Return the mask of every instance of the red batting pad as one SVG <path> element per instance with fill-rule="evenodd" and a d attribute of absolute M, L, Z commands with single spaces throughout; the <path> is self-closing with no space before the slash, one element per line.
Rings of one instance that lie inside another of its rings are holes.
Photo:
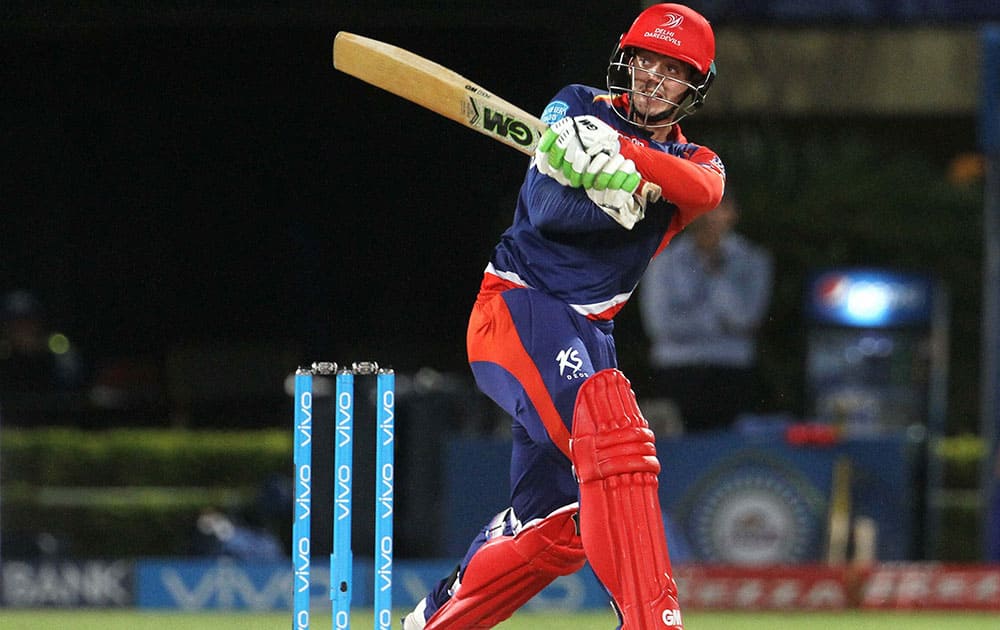
<path fill-rule="evenodd" d="M 576 572 L 585 564 L 585 558 L 575 522 L 576 504 L 554 512 L 544 519 L 528 525 L 514 536 L 499 536 L 488 541 L 477 550 L 466 568 L 457 592 L 428 620 L 425 630 L 474 630 L 491 628 L 508 618 L 519 608 L 558 577 Z"/>
<path fill-rule="evenodd" d="M 676 585 L 672 575 L 657 489 L 660 466 L 656 456 L 654 437 L 640 411 L 628 380 L 619 370 L 603 370 L 586 380 L 580 389 L 575 406 L 571 449 L 580 487 L 580 526 L 584 549 L 594 572 L 613 597 L 622 617 L 623 630 L 682 629 Z"/>

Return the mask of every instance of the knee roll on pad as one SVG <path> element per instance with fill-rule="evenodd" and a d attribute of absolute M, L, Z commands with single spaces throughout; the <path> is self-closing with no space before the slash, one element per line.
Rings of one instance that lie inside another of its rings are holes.
<path fill-rule="evenodd" d="M 573 504 L 558 510 L 541 520 L 530 522 L 513 536 L 500 536 L 489 540 L 476 551 L 469 562 L 453 595 L 427 622 L 424 630 L 467 630 L 491 628 L 508 618 L 519 608 L 559 576 L 571 574 L 582 568 L 586 560 L 576 521 L 577 505 Z"/>
<path fill-rule="evenodd" d="M 629 382 L 619 370 L 601 370 L 585 381 L 579 390 L 574 411 L 571 452 L 580 490 L 580 529 L 585 552 L 593 570 L 614 599 L 625 630 L 682 629 L 676 586 L 672 575 L 658 494 L 659 462 L 656 455 L 655 437 L 641 413 Z"/>
<path fill-rule="evenodd" d="M 619 370 L 603 370 L 584 382 L 578 393 L 574 412 L 572 442 L 573 462 L 578 480 L 582 483 L 604 479 L 628 473 L 647 473 L 658 475 L 660 467 L 655 448 L 655 438 L 640 410 L 629 382 Z"/>

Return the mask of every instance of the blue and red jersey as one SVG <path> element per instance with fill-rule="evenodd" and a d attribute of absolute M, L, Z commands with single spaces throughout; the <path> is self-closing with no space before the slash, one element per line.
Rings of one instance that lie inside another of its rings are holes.
<path fill-rule="evenodd" d="M 590 87 L 573 84 L 562 89 L 549 104 L 541 118 L 548 125 L 565 116 L 593 115 L 620 131 L 623 156 L 633 159 L 644 178 L 662 186 L 665 200 L 648 206 L 645 218 L 627 231 L 596 206 L 581 189 L 568 188 L 530 167 L 520 190 L 512 225 L 504 232 L 493 253 L 486 272 L 515 286 L 531 287 L 555 297 L 590 319 L 610 320 L 622 308 L 635 289 L 650 260 L 692 219 L 715 206 L 721 197 L 725 172 L 719 157 L 710 149 L 687 142 L 677 124 L 666 142 L 655 142 L 646 132 L 620 119 L 611 108 L 610 95 Z"/>
<path fill-rule="evenodd" d="M 470 364 L 479 388 L 512 416 L 511 505 L 522 520 L 541 517 L 576 500 L 578 486 L 572 473 L 570 443 L 575 402 L 580 385 L 594 373 L 617 366 L 612 320 L 631 296 L 651 259 L 692 219 L 718 205 L 724 184 L 724 168 L 712 150 L 688 142 L 675 124 L 666 142 L 655 142 L 648 133 L 621 120 L 612 109 L 609 95 L 592 88 L 573 84 L 562 89 L 546 108 L 543 118 L 548 125 L 564 116 L 593 115 L 620 131 L 621 154 L 634 161 L 640 174 L 663 189 L 664 200 L 648 204 L 644 218 L 628 231 L 589 199 L 584 190 L 566 187 L 530 166 L 520 190 L 512 224 L 502 235 L 491 256 L 469 323 L 467 342 Z"/>
<path fill-rule="evenodd" d="M 538 522 L 563 509 L 574 509 L 579 496 L 570 447 L 574 411 L 579 388 L 591 375 L 617 366 L 612 319 L 630 298 L 648 264 L 686 224 L 702 213 L 714 208 L 722 197 L 725 174 L 721 161 L 712 150 L 687 142 L 676 124 L 665 142 L 655 142 L 648 133 L 621 120 L 612 109 L 609 95 L 590 87 L 575 85 L 564 87 L 547 106 L 542 120 L 550 125 L 565 116 L 593 115 L 620 131 L 621 154 L 634 161 L 641 176 L 663 188 L 663 200 L 647 205 L 645 218 L 628 231 L 592 202 L 583 190 L 565 187 L 530 165 L 518 197 L 512 225 L 502 235 L 487 265 L 480 291 L 470 317 L 467 336 L 469 362 L 479 388 L 511 416 L 510 511 L 504 509 L 473 541 L 458 570 L 461 577 L 488 540 L 499 535 L 512 536 L 520 526 Z M 453 580 L 443 579 L 425 600 L 427 619 L 452 596 Z"/>

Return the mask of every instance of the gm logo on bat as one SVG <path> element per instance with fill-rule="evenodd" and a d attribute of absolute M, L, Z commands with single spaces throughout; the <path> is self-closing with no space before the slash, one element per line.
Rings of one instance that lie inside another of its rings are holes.
<path fill-rule="evenodd" d="M 506 141 L 525 147 L 531 147 L 536 140 L 535 135 L 531 127 L 523 121 L 516 119 L 479 102 L 476 98 L 469 96 L 464 108 L 466 117 L 470 125 L 478 127 L 491 134 L 498 136 Z M 475 89 L 475 91 L 488 99 L 491 95 Z M 470 87 L 466 89 L 474 89 Z"/>

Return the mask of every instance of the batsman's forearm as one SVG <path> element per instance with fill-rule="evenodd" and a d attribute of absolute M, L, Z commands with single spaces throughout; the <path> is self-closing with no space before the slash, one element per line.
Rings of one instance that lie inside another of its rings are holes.
<path fill-rule="evenodd" d="M 724 181 L 718 171 L 691 160 L 683 159 L 675 156 L 624 141 L 621 146 L 621 154 L 635 163 L 637 169 L 645 179 L 662 187 L 662 197 L 679 208 L 685 225 L 699 215 L 716 207 L 722 198 Z"/>
<path fill-rule="evenodd" d="M 565 187 L 549 177 L 541 174 L 535 169 L 530 169 L 526 178 L 526 182 L 521 194 L 525 195 L 531 200 L 527 205 L 530 223 L 541 231 L 563 234 L 582 234 L 608 228 L 609 223 L 607 215 L 588 199 L 583 190 Z"/>

